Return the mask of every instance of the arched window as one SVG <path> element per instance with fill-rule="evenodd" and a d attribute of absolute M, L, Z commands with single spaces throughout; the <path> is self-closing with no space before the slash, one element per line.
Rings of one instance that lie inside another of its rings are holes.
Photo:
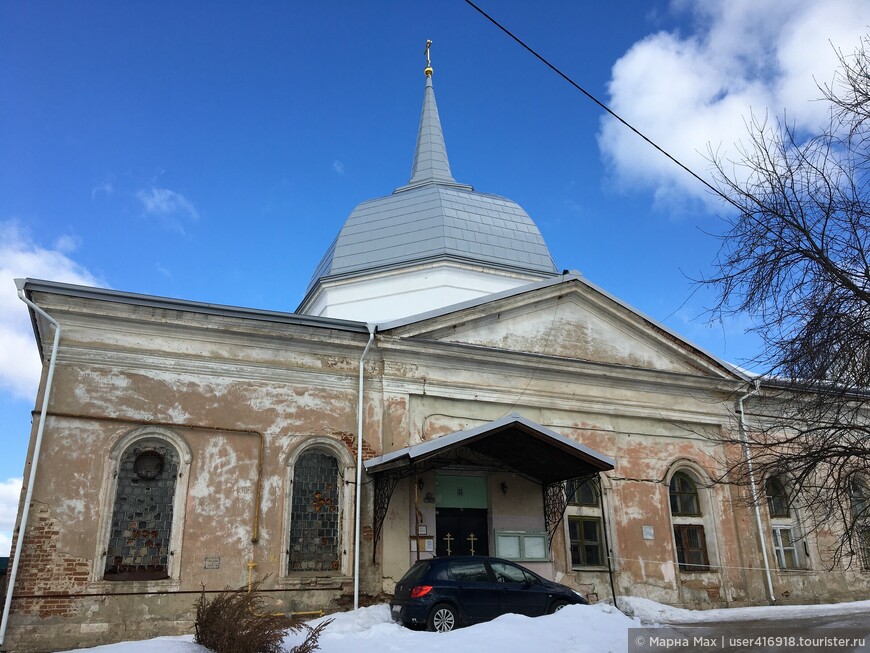
<path fill-rule="evenodd" d="M 120 456 L 117 471 L 117 480 L 106 552 L 103 579 L 108 580 L 153 580 L 169 578 L 169 561 L 176 490 L 180 461 L 178 451 L 167 441 L 156 436 L 136 440 L 124 449 Z"/>
<path fill-rule="evenodd" d="M 709 563 L 701 503 L 695 478 L 685 471 L 676 471 L 669 482 L 669 496 L 677 559 L 680 571 L 687 572 L 705 571 L 709 569 Z"/>
<path fill-rule="evenodd" d="M 700 516 L 701 514 L 697 486 L 695 482 L 687 473 L 682 472 L 678 472 L 673 475 L 670 484 L 670 502 L 672 515 L 689 516 Z"/>
<path fill-rule="evenodd" d="M 870 569 L 870 485 L 868 485 L 867 480 L 856 475 L 852 477 L 850 484 L 851 508 L 854 524 L 853 528 L 859 551 L 863 569 Z"/>
<path fill-rule="evenodd" d="M 774 552 L 776 557 L 777 565 L 780 569 L 799 569 L 804 567 L 807 552 L 802 539 L 796 513 L 791 508 L 792 501 L 784 481 L 779 476 L 771 476 L 766 480 L 764 485 L 771 524 Z"/>
<path fill-rule="evenodd" d="M 603 524 L 598 479 L 594 478 L 580 482 L 574 478 L 566 482 L 568 540 L 569 544 L 572 567 L 585 566 L 600 566 L 605 565 L 603 539 Z"/>
<path fill-rule="evenodd" d="M 297 458 L 293 467 L 288 556 L 288 569 L 292 572 L 327 572 L 338 573 L 341 569 L 341 481 L 339 461 L 333 453 L 325 448 L 317 447 L 305 451 Z"/>
<path fill-rule="evenodd" d="M 569 505 L 590 506 L 594 507 L 599 505 L 599 497 L 597 485 L 595 479 L 588 479 L 580 483 L 575 478 L 566 482 L 566 494 Z"/>
<path fill-rule="evenodd" d="M 786 518 L 790 516 L 789 507 L 789 496 L 781 480 L 775 476 L 768 478 L 765 484 L 765 488 L 770 516 L 777 517 Z"/>

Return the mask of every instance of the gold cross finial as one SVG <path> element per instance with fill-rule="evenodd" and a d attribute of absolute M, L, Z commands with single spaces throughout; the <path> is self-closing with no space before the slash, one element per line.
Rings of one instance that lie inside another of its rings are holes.
<path fill-rule="evenodd" d="M 427 40 L 426 44 L 425 53 L 427 61 L 427 66 L 424 71 L 427 77 L 432 77 L 433 69 L 431 65 L 430 52 L 430 48 L 432 44 L 432 40 Z"/>

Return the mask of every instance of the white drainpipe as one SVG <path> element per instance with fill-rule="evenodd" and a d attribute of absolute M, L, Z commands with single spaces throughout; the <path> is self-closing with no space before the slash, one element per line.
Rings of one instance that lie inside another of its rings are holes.
<path fill-rule="evenodd" d="M 760 382 L 756 379 L 754 389 L 739 398 L 738 403 L 738 410 L 740 414 L 740 426 L 743 451 L 747 461 L 752 501 L 754 506 L 755 518 L 760 540 L 763 560 L 770 600 L 775 603 L 776 599 L 773 587 L 771 571 L 768 558 L 765 533 L 763 529 L 752 459 L 747 437 L 747 429 L 743 405 L 744 400 L 754 395 L 758 394 Z"/>
<path fill-rule="evenodd" d="M 22 546 L 25 536 L 31 500 L 33 492 L 45 424 L 47 420 L 47 412 L 57 358 L 57 354 L 61 331 L 60 325 L 44 311 L 26 297 L 24 293 L 25 279 L 15 279 L 19 298 L 33 310 L 55 327 L 55 334 L 44 391 L 36 438 L 33 451 L 31 465 L 18 533 L 11 571 L 8 580 L 7 590 L 0 628 L 0 648 L 4 644 L 18 568 L 21 557 Z"/>
<path fill-rule="evenodd" d="M 360 571 L 359 567 L 360 555 L 361 525 L 361 496 L 362 476 L 363 410 L 364 406 L 363 402 L 364 360 L 373 342 L 377 324 L 367 324 L 369 332 L 369 339 L 361 356 L 359 368 L 358 411 L 357 446 L 356 471 L 355 525 L 354 564 L 354 609 L 359 609 L 359 589 Z"/>

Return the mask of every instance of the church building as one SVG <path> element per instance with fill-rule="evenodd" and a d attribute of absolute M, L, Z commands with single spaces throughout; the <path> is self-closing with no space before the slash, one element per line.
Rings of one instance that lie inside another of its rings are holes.
<path fill-rule="evenodd" d="M 866 598 L 870 583 L 868 568 L 828 568 L 823 531 L 807 531 L 778 479 L 759 479 L 760 511 L 747 506 L 745 489 L 718 483 L 733 455 L 715 443 L 723 433 L 739 433 L 743 406 L 750 430 L 759 401 L 752 379 L 583 278 L 556 265 L 533 218 L 515 202 L 456 180 L 450 168 L 429 65 L 410 179 L 391 194 L 358 204 L 329 244 L 296 313 L 217 305 L 32 279 L 17 280 L 43 363 L 10 567 L 2 650 L 44 651 L 190 632 L 198 593 L 241 587 L 260 578 L 270 608 L 287 613 L 342 610 L 388 600 L 397 581 L 417 559 L 438 555 L 493 555 L 514 560 L 599 602 L 630 593 L 675 606 L 702 608 Z"/>

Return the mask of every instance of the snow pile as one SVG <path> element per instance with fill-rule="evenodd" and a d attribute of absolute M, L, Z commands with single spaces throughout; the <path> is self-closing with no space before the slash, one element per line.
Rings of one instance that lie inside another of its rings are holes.
<path fill-rule="evenodd" d="M 512 614 L 504 615 L 490 622 L 448 633 L 433 633 L 409 630 L 391 622 L 388 605 L 380 605 L 330 616 L 334 621 L 324 632 L 320 640 L 321 653 L 378 653 L 397 652 L 434 653 L 449 650 L 459 651 L 496 650 L 500 653 L 528 653 L 535 650 L 585 652 L 596 653 L 615 652 L 623 653 L 627 647 L 627 628 L 640 625 L 607 604 L 592 606 L 567 606 L 554 615 L 532 618 Z M 289 637 L 284 641 L 287 648 L 297 644 L 304 638 L 300 633 Z M 315 626 L 320 620 L 309 622 Z"/>
<path fill-rule="evenodd" d="M 845 603 L 818 605 L 798 605 L 764 606 L 702 610 L 691 610 L 664 605 L 644 598 L 627 596 L 618 598 L 618 604 L 621 610 L 639 620 L 645 625 L 670 624 L 715 623 L 734 621 L 753 621 L 762 620 L 793 619 L 809 616 L 818 617 L 864 613 L 870 613 L 870 601 L 862 601 Z"/>

